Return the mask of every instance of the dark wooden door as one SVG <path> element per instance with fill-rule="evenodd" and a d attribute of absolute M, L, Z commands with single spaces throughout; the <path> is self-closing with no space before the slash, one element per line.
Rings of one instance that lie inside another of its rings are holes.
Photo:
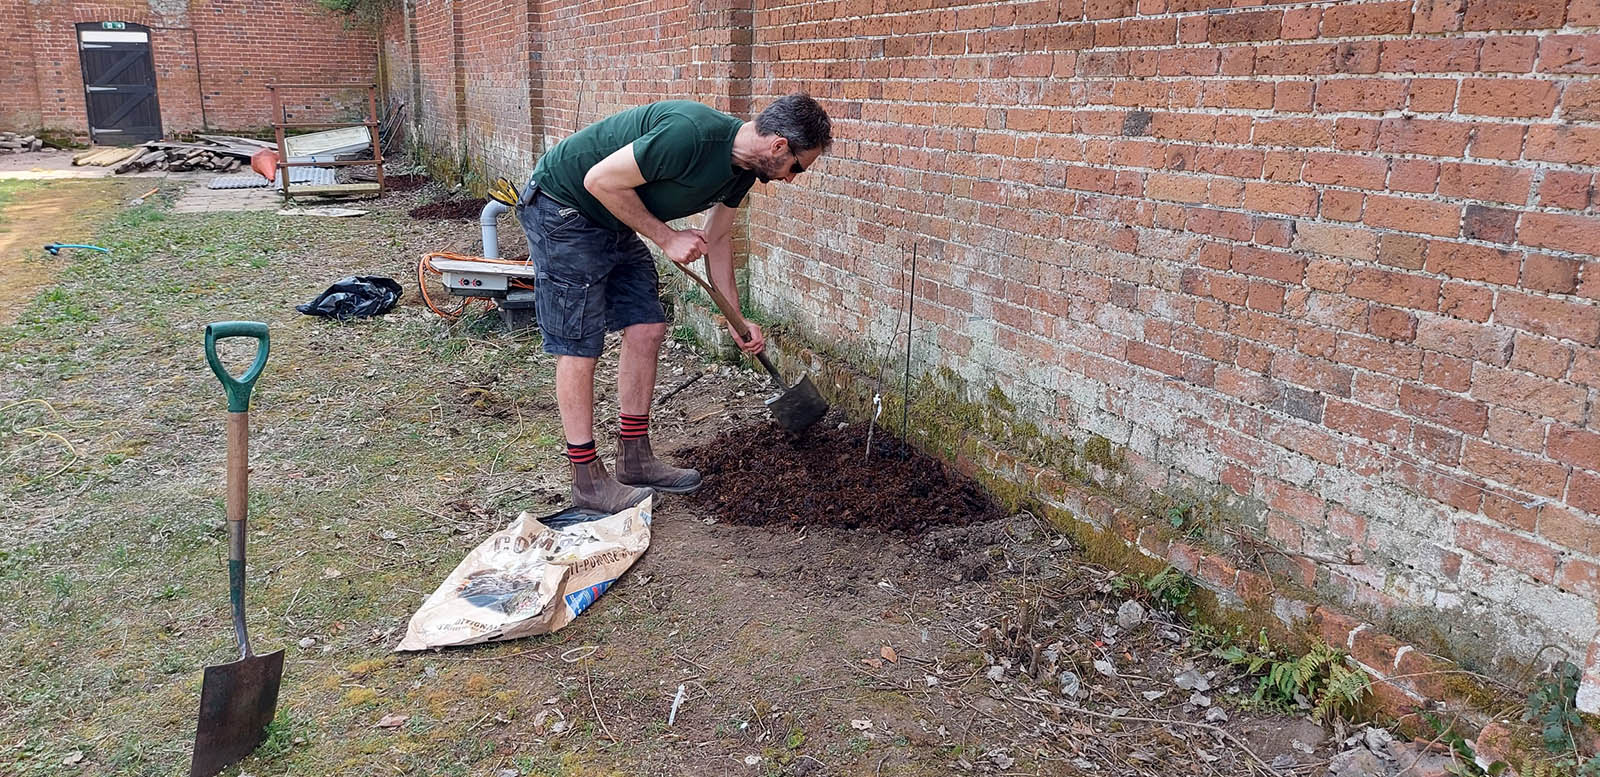
<path fill-rule="evenodd" d="M 91 140 L 95 144 L 128 145 L 161 138 L 162 132 L 148 27 L 131 23 L 110 22 L 77 24 L 78 42 Z"/>

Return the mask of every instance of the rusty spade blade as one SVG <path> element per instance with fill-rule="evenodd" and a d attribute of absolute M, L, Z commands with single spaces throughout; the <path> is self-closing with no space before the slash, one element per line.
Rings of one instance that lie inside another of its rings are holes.
<path fill-rule="evenodd" d="M 190 773 L 191 777 L 210 777 L 253 752 L 266 738 L 268 724 L 273 720 L 281 681 L 284 652 L 280 650 L 267 655 L 251 655 L 234 662 L 205 668 L 195 745 Z"/>
<path fill-rule="evenodd" d="M 768 401 L 768 407 L 774 418 L 785 430 L 797 434 L 804 431 L 823 417 L 829 408 L 828 404 L 820 395 L 808 376 L 804 376 L 799 382 L 777 397 Z"/>
<path fill-rule="evenodd" d="M 229 590 L 233 624 L 241 658 L 231 663 L 205 667 L 195 744 L 191 765 L 190 777 L 210 777 L 253 751 L 267 736 L 266 726 L 273 720 L 282 676 L 283 651 L 262 655 L 253 655 L 245 623 L 245 546 L 247 531 L 249 401 L 252 388 L 266 362 L 269 346 L 267 326 L 259 322 L 217 322 L 206 327 L 205 342 L 206 357 L 228 396 L 226 509 L 229 540 Z M 239 379 L 232 377 L 216 356 L 216 340 L 231 337 L 252 337 L 258 341 L 254 362 Z"/>
<path fill-rule="evenodd" d="M 767 403 L 775 419 L 787 431 L 797 434 L 803 432 L 823 417 L 829 407 L 807 375 L 791 388 L 764 352 L 755 355 L 782 394 Z M 707 292 L 742 341 L 750 339 L 748 327 L 739 310 L 722 293 L 687 266 L 673 262 L 674 266 L 683 272 Z"/>

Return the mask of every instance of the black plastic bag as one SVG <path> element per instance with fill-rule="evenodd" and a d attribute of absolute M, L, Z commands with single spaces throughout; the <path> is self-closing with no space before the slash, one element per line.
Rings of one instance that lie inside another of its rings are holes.
<path fill-rule="evenodd" d="M 295 306 L 298 311 L 305 314 L 337 318 L 341 320 L 359 317 L 369 317 L 383 314 L 391 310 L 403 294 L 402 286 L 393 279 L 380 276 L 348 276 L 337 281 L 310 303 Z"/>

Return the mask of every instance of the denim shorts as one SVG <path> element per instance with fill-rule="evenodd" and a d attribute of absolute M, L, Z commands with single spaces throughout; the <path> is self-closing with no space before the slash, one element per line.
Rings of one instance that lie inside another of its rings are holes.
<path fill-rule="evenodd" d="M 655 260 L 642 239 L 632 231 L 617 231 L 595 225 L 576 209 L 558 203 L 529 182 L 516 213 L 529 241 L 530 259 L 535 269 L 535 307 L 546 353 L 598 359 L 603 350 L 605 333 L 638 324 L 664 323 L 667 319 L 659 297 L 659 281 Z"/>

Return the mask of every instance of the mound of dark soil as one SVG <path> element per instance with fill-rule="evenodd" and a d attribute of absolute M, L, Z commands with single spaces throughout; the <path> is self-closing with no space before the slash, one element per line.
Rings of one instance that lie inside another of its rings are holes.
<path fill-rule="evenodd" d="M 871 457 L 866 455 L 867 424 L 852 424 L 841 430 L 832 416 L 801 435 L 789 435 L 764 422 L 726 432 L 713 440 L 683 453 L 689 466 L 699 469 L 705 479 L 701 488 L 687 498 L 701 510 L 727 522 L 748 525 L 816 525 L 848 529 L 869 528 L 916 535 L 938 526 L 963 525 L 1006 517 L 997 503 L 977 484 L 941 462 L 908 447 L 879 427 L 873 434 Z"/>
<path fill-rule="evenodd" d="M 430 180 L 427 176 L 418 174 L 408 174 L 404 175 L 393 175 L 385 176 L 384 181 L 386 189 L 398 192 L 404 192 L 413 191 L 426 185 Z"/>
<path fill-rule="evenodd" d="M 408 213 L 413 219 L 434 220 L 463 219 L 476 219 L 487 202 L 484 198 L 473 199 L 451 200 L 435 202 L 412 209 Z"/>

